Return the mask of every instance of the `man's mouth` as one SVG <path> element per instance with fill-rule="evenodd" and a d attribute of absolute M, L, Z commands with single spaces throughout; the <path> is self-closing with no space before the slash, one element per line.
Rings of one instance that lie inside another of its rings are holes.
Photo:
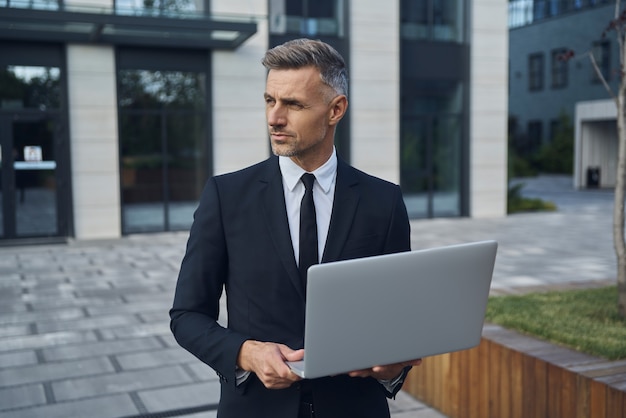
<path fill-rule="evenodd" d="M 282 132 L 270 132 L 270 134 L 273 139 L 280 140 L 284 140 L 290 136 L 289 134 Z"/>

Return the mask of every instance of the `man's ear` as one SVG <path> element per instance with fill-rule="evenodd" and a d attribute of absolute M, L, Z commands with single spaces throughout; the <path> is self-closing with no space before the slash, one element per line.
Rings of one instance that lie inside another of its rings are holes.
<path fill-rule="evenodd" d="M 346 112 L 348 107 L 348 103 L 346 95 L 339 95 L 332 99 L 329 105 L 329 125 L 335 125 L 342 119 Z"/>

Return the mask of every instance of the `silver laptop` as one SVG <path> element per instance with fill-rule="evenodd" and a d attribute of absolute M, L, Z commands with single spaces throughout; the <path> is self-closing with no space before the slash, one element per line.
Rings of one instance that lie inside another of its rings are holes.
<path fill-rule="evenodd" d="M 378 365 L 391 364 L 474 347 L 479 345 L 498 244 L 494 241 L 482 241 L 430 249 L 314 265 L 308 271 L 305 335 L 305 357 L 303 361 L 288 363 L 294 372 L 304 378 L 314 378 L 345 373 Z"/>

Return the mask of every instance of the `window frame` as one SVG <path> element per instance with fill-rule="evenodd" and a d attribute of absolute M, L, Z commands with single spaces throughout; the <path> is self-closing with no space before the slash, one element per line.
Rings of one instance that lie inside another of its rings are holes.
<path fill-rule="evenodd" d="M 564 58 L 564 54 L 567 52 L 567 48 L 556 48 L 551 51 L 551 89 L 562 89 L 568 87 L 569 71 L 569 66 L 568 61 Z"/>
<path fill-rule="evenodd" d="M 607 83 L 611 81 L 611 42 L 607 38 L 592 42 L 591 52 L 604 79 Z M 591 81 L 594 83 L 602 83 L 601 79 L 598 75 L 595 68 L 592 67 Z"/>
<path fill-rule="evenodd" d="M 543 52 L 537 52 L 528 55 L 528 91 L 542 91 L 544 87 L 545 57 Z"/>

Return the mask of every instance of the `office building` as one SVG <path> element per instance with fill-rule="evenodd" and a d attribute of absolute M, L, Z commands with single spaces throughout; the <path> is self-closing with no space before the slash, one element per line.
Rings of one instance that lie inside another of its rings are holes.
<path fill-rule="evenodd" d="M 605 31 L 615 16 L 615 0 L 514 0 L 509 2 L 509 62 L 509 116 L 512 134 L 521 143 L 520 147 L 531 152 L 536 150 L 553 139 L 559 127 L 561 115 L 567 115 L 576 130 L 574 165 L 573 170 L 575 187 L 611 187 L 615 184 L 616 154 L 617 144 L 614 123 L 606 113 L 604 104 L 599 107 L 583 106 L 584 114 L 576 118 L 576 105 L 588 102 L 593 103 L 611 97 L 590 61 L 593 56 L 599 70 L 611 89 L 616 93 L 619 82 L 620 55 L 618 43 L 614 31 Z M 594 173 L 601 172 L 599 184 L 586 180 L 597 178 Z M 603 109 L 602 116 L 594 116 L 593 108 Z M 567 58 L 568 51 L 574 51 L 574 56 Z M 622 1 L 622 11 L 626 4 Z"/>
<path fill-rule="evenodd" d="M 349 112 L 337 133 L 336 146 L 341 157 L 361 169 L 401 185 L 411 218 L 504 216 L 506 212 L 507 5 L 488 0 L 360 1 L 335 0 L 0 0 L 0 126 L 2 154 L 2 195 L 0 241 L 13 244 L 19 241 L 109 238 L 128 234 L 188 229 L 204 183 L 209 176 L 242 168 L 270 156 L 262 99 L 266 73 L 260 62 L 265 50 L 290 38 L 307 37 L 328 41 L 346 57 L 350 71 Z"/>

